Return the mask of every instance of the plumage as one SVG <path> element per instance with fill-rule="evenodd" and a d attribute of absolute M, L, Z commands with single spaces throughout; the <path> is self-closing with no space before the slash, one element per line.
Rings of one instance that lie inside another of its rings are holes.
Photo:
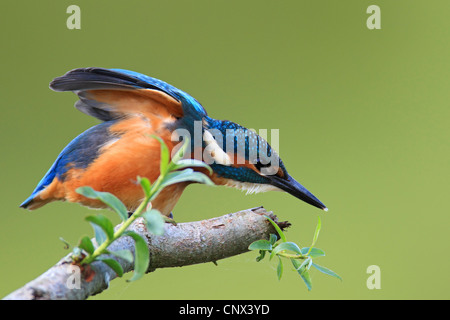
<path fill-rule="evenodd" d="M 155 181 L 159 175 L 160 143 L 151 135 L 159 136 L 167 145 L 170 152 L 176 147 L 179 129 L 195 136 L 195 121 L 201 123 L 201 139 L 193 141 L 191 157 L 202 156 L 200 160 L 207 162 L 213 170 L 211 177 L 213 183 L 245 190 L 249 193 L 262 192 L 272 190 L 285 191 L 319 208 L 326 209 L 322 203 L 288 174 L 283 163 L 267 142 L 255 133 L 233 122 L 217 120 L 209 117 L 199 102 L 186 93 L 163 81 L 134 72 L 120 69 L 84 68 L 73 70 L 53 80 L 49 87 L 56 91 L 73 91 L 80 99 L 74 104 L 77 109 L 104 122 L 83 132 L 65 147 L 30 196 L 20 206 L 32 210 L 56 200 L 73 202 L 95 208 L 103 208 L 104 204 L 99 201 L 86 198 L 75 191 L 80 186 L 90 186 L 98 191 L 107 191 L 117 196 L 131 212 L 135 210 L 144 197 L 141 187 L 136 181 L 138 176 L 146 177 L 151 181 Z M 160 210 L 165 216 L 170 214 L 188 183 L 180 183 L 164 189 L 152 203 L 153 207 Z M 276 170 L 268 175 L 267 171 L 274 163 Z"/>

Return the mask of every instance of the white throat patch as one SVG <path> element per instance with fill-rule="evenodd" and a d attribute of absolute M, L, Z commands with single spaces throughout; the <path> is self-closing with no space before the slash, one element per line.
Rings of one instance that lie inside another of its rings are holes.
<path fill-rule="evenodd" d="M 226 184 L 226 186 L 236 188 L 246 192 L 247 196 L 249 194 L 253 194 L 265 192 L 270 191 L 284 191 L 272 185 L 244 182 L 229 180 Z"/>
<path fill-rule="evenodd" d="M 232 164 L 232 161 L 228 154 L 227 155 L 224 151 L 218 144 L 211 133 L 207 130 L 206 129 L 203 135 L 203 138 L 206 144 L 206 146 L 204 152 L 208 154 L 215 163 L 223 165 L 228 166 Z"/>

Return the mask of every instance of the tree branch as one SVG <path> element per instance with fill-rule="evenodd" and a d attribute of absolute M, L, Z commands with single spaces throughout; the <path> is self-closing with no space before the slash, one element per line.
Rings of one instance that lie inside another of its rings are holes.
<path fill-rule="evenodd" d="M 260 239 L 268 239 L 270 234 L 276 234 L 274 228 L 263 215 L 267 215 L 283 229 L 289 226 L 289 222 L 278 222 L 277 217 L 263 208 L 259 207 L 225 215 L 220 217 L 207 220 L 174 225 L 167 223 L 165 227 L 165 235 L 157 236 L 148 233 L 141 217 L 133 223 L 128 230 L 132 230 L 146 239 L 150 254 L 150 263 L 147 273 L 159 268 L 175 267 L 215 261 L 243 253 L 248 251 L 249 244 Z M 4 298 L 6 300 L 50 300 L 61 299 L 82 300 L 99 293 L 108 288 L 109 282 L 117 277 L 116 273 L 104 263 L 97 260 L 90 265 L 80 267 L 72 263 L 72 259 L 68 255 L 39 277 Z M 129 237 L 121 237 L 109 246 L 109 251 L 129 250 L 134 254 L 134 240 Z M 132 271 L 134 264 L 111 255 L 110 257 L 120 263 L 125 273 Z"/>

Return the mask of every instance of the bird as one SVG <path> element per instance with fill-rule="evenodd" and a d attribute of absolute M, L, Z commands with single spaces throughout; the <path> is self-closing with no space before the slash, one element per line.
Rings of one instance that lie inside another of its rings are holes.
<path fill-rule="evenodd" d="M 102 121 L 76 137 L 62 150 L 51 167 L 37 185 L 32 193 L 19 207 L 34 210 L 54 201 L 64 201 L 81 204 L 90 208 L 106 208 L 105 204 L 98 200 L 85 197 L 76 191 L 78 187 L 89 186 L 95 190 L 114 194 L 132 213 L 144 200 L 143 190 L 137 181 L 137 177 L 146 177 L 153 183 L 160 175 L 160 142 L 151 136 L 158 136 L 166 145 L 172 155 L 185 134 L 193 135 L 189 156 L 208 163 L 213 172 L 205 172 L 214 184 L 240 189 L 252 193 L 275 190 L 285 192 L 317 208 L 329 210 L 324 204 L 289 174 L 282 160 L 267 142 L 255 132 L 231 121 L 218 120 L 209 116 L 203 106 L 190 95 L 161 80 L 130 70 L 91 67 L 74 69 L 50 82 L 49 88 L 55 91 L 71 91 L 79 96 L 74 106 L 80 111 Z M 182 182 L 165 187 L 152 202 L 152 207 L 160 211 L 162 215 L 170 217 L 175 206 L 189 182 Z M 192 168 L 201 171 L 205 168 Z"/>

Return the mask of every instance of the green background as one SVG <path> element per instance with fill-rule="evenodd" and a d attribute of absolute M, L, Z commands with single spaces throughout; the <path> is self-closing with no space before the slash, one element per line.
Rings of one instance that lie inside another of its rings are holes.
<path fill-rule="evenodd" d="M 280 129 L 280 154 L 290 173 L 324 202 L 331 211 L 325 213 L 286 194 L 274 192 L 249 196 L 234 189 L 196 185 L 187 189 L 174 211 L 177 222 L 200 220 L 261 205 L 294 224 L 287 233 L 288 239 L 309 246 L 319 215 L 322 219 L 322 229 L 317 246 L 327 253 L 318 263 L 331 268 L 344 278 L 344 282 L 312 271 L 313 290 L 309 293 L 298 275 L 287 266 L 281 282 L 276 279 L 276 261 L 255 263 L 255 252 L 208 264 L 159 270 L 134 283 L 119 279 L 112 281 L 110 289 L 92 299 L 449 299 L 449 210 L 446 201 L 449 189 L 450 22 L 448 1 L 164 1 L 10 1 L 3 3 L 0 23 L 1 41 L 1 150 L 0 297 L 4 296 L 41 274 L 67 253 L 58 238 L 62 237 L 74 245 L 82 235 L 93 235 L 91 227 L 82 219 L 92 211 L 75 204 L 53 203 L 33 212 L 25 211 L 17 206 L 28 196 L 64 146 L 77 135 L 99 121 L 72 108 L 77 96 L 70 93 L 55 93 L 48 89 L 48 82 L 73 68 L 94 66 L 130 69 L 164 80 L 189 93 L 201 102 L 213 118 L 230 120 L 251 128 Z M 381 30 L 368 30 L 366 7 L 375 3 L 381 7 Z M 81 30 L 68 30 L 66 9 L 72 3 L 81 7 Z M 381 290 L 368 290 L 366 268 L 377 264 L 381 269 Z"/>

